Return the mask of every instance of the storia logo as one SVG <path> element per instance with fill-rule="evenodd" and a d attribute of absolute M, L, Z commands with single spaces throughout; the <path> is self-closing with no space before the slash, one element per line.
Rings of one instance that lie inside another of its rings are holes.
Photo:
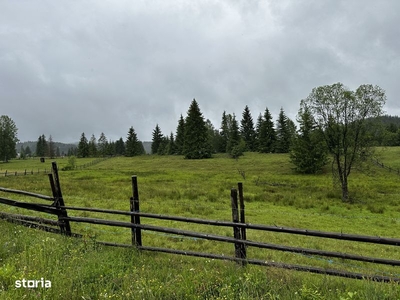
<path fill-rule="evenodd" d="M 49 280 L 44 280 L 44 278 L 39 279 L 41 280 L 26 280 L 28 279 L 16 280 L 15 283 L 15 287 L 18 288 L 51 288 L 51 281 Z"/>

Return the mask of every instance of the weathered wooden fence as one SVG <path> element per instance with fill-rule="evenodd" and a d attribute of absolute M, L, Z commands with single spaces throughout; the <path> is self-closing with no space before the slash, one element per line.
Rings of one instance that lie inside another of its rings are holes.
<path fill-rule="evenodd" d="M 366 279 L 383 282 L 400 282 L 400 278 L 387 276 L 363 274 L 311 266 L 296 265 L 250 258 L 247 257 L 247 248 L 250 247 L 325 257 L 336 258 L 387 265 L 400 266 L 400 260 L 364 256 L 338 252 L 287 246 L 247 240 L 247 230 L 254 230 L 289 234 L 376 244 L 400 247 L 400 239 L 316 231 L 311 230 L 246 223 L 245 218 L 245 209 L 242 183 L 238 183 L 238 188 L 232 189 L 231 196 L 232 222 L 164 215 L 140 212 L 140 206 L 137 176 L 132 176 L 132 194 L 129 211 L 66 206 L 62 195 L 56 162 L 52 162 L 52 173 L 48 175 L 53 196 L 51 197 L 23 191 L 0 188 L 2 192 L 18 194 L 25 196 L 51 201 L 50 205 L 23 202 L 0 197 L 0 203 L 35 211 L 46 213 L 57 216 L 57 221 L 31 216 L 12 214 L 1 212 L 0 217 L 9 221 L 48 231 L 81 238 L 82 234 L 71 232 L 71 223 L 86 223 L 128 228 L 131 228 L 131 244 L 119 244 L 107 242 L 97 242 L 105 245 L 129 247 L 135 247 L 141 250 L 151 251 L 233 261 L 243 265 L 250 264 L 288 269 L 358 279 Z M 230 256 L 198 252 L 147 246 L 142 243 L 142 231 L 152 231 L 233 244 L 235 256 Z M 143 218 L 157 219 L 222 227 L 230 227 L 233 231 L 234 236 L 230 237 L 159 226 L 142 224 Z M 130 216 L 130 222 L 83 217 L 69 217 L 67 211 L 81 211 Z"/>

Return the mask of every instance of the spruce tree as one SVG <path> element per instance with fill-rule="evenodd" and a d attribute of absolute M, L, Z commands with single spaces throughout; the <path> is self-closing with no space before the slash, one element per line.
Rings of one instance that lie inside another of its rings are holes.
<path fill-rule="evenodd" d="M 108 149 L 107 149 L 109 145 L 106 137 L 104 133 L 102 131 L 99 138 L 97 145 L 99 154 L 102 156 L 103 156 L 107 155 Z"/>
<path fill-rule="evenodd" d="M 241 127 L 240 131 L 242 137 L 246 144 L 246 150 L 249 151 L 255 151 L 256 149 L 256 133 L 254 127 L 254 123 L 249 109 L 247 105 L 246 105 L 244 110 L 242 114 Z"/>
<path fill-rule="evenodd" d="M 274 152 L 276 140 L 276 134 L 273 121 L 272 122 L 272 117 L 267 107 L 264 114 L 264 116 L 260 119 L 259 120 L 258 125 L 259 129 L 258 144 L 258 151 L 262 153 L 269 153 Z"/>
<path fill-rule="evenodd" d="M 235 114 L 232 115 L 230 114 L 226 116 L 227 122 L 228 132 L 228 136 L 226 150 L 227 153 L 231 153 L 231 152 L 234 147 L 239 145 L 241 139 L 239 129 L 238 122 L 237 122 Z"/>
<path fill-rule="evenodd" d="M 181 115 L 179 120 L 178 122 L 178 126 L 177 126 L 175 142 L 176 154 L 181 155 L 183 154 L 184 141 L 185 131 L 185 121 L 182 115 Z"/>
<path fill-rule="evenodd" d="M 120 137 L 120 139 L 116 141 L 115 146 L 115 154 L 119 156 L 122 155 L 126 155 L 125 151 L 126 151 L 125 143 L 122 137 Z M 129 134 L 128 135 L 129 137 Z"/>
<path fill-rule="evenodd" d="M 94 134 L 93 133 L 88 143 L 89 152 L 89 156 L 92 157 L 96 157 L 98 153 L 97 146 L 97 142 L 96 138 Z"/>
<path fill-rule="evenodd" d="M 50 134 L 49 138 L 48 147 L 48 154 L 50 158 L 54 158 L 55 156 L 55 151 L 56 151 L 54 142 L 52 137 Z"/>
<path fill-rule="evenodd" d="M 80 140 L 78 144 L 78 151 L 77 149 L 78 156 L 84 158 L 89 156 L 89 152 L 88 141 L 85 135 L 85 133 L 82 133 Z"/>
<path fill-rule="evenodd" d="M 152 154 L 156 154 L 159 152 L 159 148 L 161 144 L 163 141 L 163 135 L 160 128 L 158 124 L 156 124 L 156 126 L 152 134 L 152 143 L 151 148 Z"/>
<path fill-rule="evenodd" d="M 212 154 L 211 144 L 209 140 L 207 128 L 204 119 L 197 102 L 194 98 L 189 108 L 185 122 L 185 134 L 184 139 L 185 141 L 183 151 L 185 158 L 190 159 L 195 159 L 210 158 Z"/>
<path fill-rule="evenodd" d="M 36 146 L 36 156 L 40 157 L 44 157 L 48 155 L 48 146 L 46 138 L 44 134 L 40 135 L 42 136 L 39 136 Z"/>
<path fill-rule="evenodd" d="M 229 136 L 229 124 L 228 117 L 226 113 L 226 111 L 224 111 L 222 115 L 221 125 L 220 132 L 221 141 L 219 147 L 218 152 L 222 153 L 226 153 Z"/>
<path fill-rule="evenodd" d="M 293 135 L 293 128 L 294 124 L 285 114 L 283 108 L 281 108 L 277 122 L 276 134 L 277 138 L 275 150 L 278 153 L 287 153 L 289 152 L 292 141 Z"/>
<path fill-rule="evenodd" d="M 298 120 L 297 120 L 300 125 L 298 134 L 293 141 L 293 143 L 290 154 L 290 160 L 295 166 L 295 170 L 300 173 L 313 174 L 321 171 L 327 162 L 327 148 L 324 139 L 323 134 L 317 125 L 308 107 L 303 108 L 305 109 L 299 109 Z"/>
<path fill-rule="evenodd" d="M 127 139 L 125 143 L 125 155 L 129 157 L 135 156 L 141 154 L 140 151 L 139 141 L 138 140 L 137 135 L 133 127 L 130 127 L 128 133 Z"/>

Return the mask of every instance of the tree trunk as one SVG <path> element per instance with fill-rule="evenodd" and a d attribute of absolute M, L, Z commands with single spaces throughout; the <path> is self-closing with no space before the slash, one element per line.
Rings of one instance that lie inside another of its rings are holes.
<path fill-rule="evenodd" d="M 341 183 L 342 185 L 342 201 L 344 202 L 348 202 L 349 200 L 348 183 L 347 179 L 347 175 L 345 174 L 343 174 L 343 179 Z"/>

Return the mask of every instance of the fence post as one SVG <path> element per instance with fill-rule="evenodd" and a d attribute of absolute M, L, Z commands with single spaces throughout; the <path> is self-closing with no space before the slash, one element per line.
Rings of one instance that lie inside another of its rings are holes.
<path fill-rule="evenodd" d="M 133 212 L 140 212 L 139 203 L 139 197 L 137 180 L 137 176 L 132 176 L 132 183 L 133 197 L 130 198 L 130 211 Z M 141 229 L 136 227 L 131 229 L 132 235 L 132 245 L 137 246 L 142 246 L 142 244 Z M 140 216 L 138 215 L 131 215 L 131 223 L 135 224 L 140 225 Z"/>
<path fill-rule="evenodd" d="M 232 188 L 231 191 L 231 198 L 232 218 L 232 222 L 237 223 L 239 222 L 238 200 L 238 197 L 237 190 Z M 241 243 L 239 242 L 235 242 L 234 247 L 235 245 L 235 257 L 238 258 L 242 258 L 241 253 Z M 240 228 L 236 226 L 233 226 L 233 234 L 235 239 L 240 240 L 241 238 Z"/>
<path fill-rule="evenodd" d="M 239 197 L 240 213 L 240 223 L 245 224 L 245 209 L 243 191 L 243 183 L 239 181 L 238 186 Z M 247 251 L 246 246 L 245 244 L 241 244 L 241 258 L 246 259 L 247 257 Z M 240 229 L 241 233 L 241 238 L 242 240 L 246 240 L 246 229 L 247 228 L 243 227 Z M 243 262 L 243 266 L 244 265 L 247 263 Z"/>
<path fill-rule="evenodd" d="M 58 171 L 56 162 L 52 162 L 52 174 L 48 174 L 49 176 L 50 183 L 55 201 L 55 205 L 59 210 L 60 208 L 60 213 L 58 217 L 60 224 L 60 229 L 62 234 L 67 234 L 65 235 L 70 236 L 72 235 L 71 230 L 70 224 L 68 220 L 60 220 L 60 217 L 68 217 L 67 212 L 65 208 L 61 208 L 60 206 L 65 206 L 61 190 L 59 177 L 58 175 Z"/>

